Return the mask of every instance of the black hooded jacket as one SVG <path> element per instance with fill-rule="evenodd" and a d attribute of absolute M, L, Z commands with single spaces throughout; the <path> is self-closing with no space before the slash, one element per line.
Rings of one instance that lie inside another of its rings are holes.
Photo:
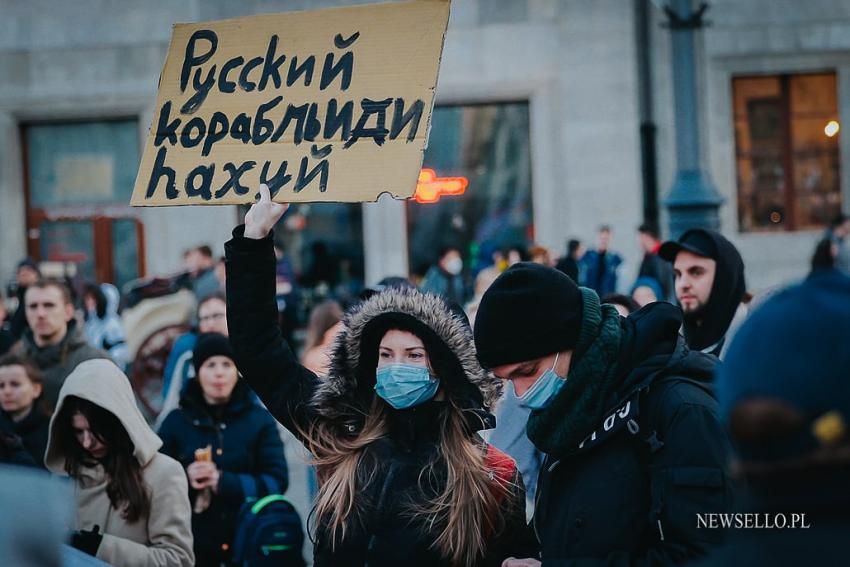
<path fill-rule="evenodd" d="M 673 565 L 701 555 L 722 538 L 719 530 L 697 530 L 697 513 L 726 512 L 732 507 L 733 490 L 724 468 L 730 448 L 727 436 L 719 420 L 710 385 L 716 358 L 689 350 L 677 331 L 681 322 L 681 310 L 667 303 L 654 303 L 621 320 L 622 338 L 618 358 L 618 384 L 605 418 L 581 445 L 559 456 L 550 455 L 542 466 L 533 526 L 542 544 L 543 566 L 592 565 Z"/>
<path fill-rule="evenodd" d="M 312 425 L 322 420 L 341 438 L 358 436 L 373 402 L 378 343 L 383 331 L 394 327 L 412 331 L 422 338 L 448 399 L 465 410 L 469 434 L 494 425 L 489 409 L 500 394 L 500 381 L 479 367 L 470 331 L 439 297 L 407 289 L 389 289 L 373 297 L 346 314 L 344 329 L 336 343 L 329 375 L 321 378 L 301 366 L 280 334 L 275 301 L 275 259 L 271 236 L 258 240 L 244 238 L 240 226 L 226 245 L 228 323 L 237 363 L 241 373 L 279 422 L 302 440 Z M 448 401 L 430 401 L 400 412 L 389 408 L 388 434 L 369 444 L 362 457 L 377 464 L 378 473 L 371 483 L 359 478 L 358 498 L 363 510 L 363 523 L 349 521 L 346 537 L 332 546 L 321 518 L 318 522 L 314 564 L 320 566 L 451 566 L 434 547 L 438 528 L 420 525 L 408 514 L 411 502 L 437 495 L 445 485 L 445 472 L 441 466 L 436 481 L 420 486 L 420 474 L 429 462 L 440 461 L 438 446 L 442 420 Z M 488 542 L 487 553 L 476 565 L 497 567 L 506 557 L 527 555 L 524 506 L 524 491 L 518 474 L 512 479 L 518 488 L 501 502 L 505 528 Z"/>
<path fill-rule="evenodd" d="M 721 351 L 726 334 L 740 304 L 744 298 L 746 290 L 743 259 L 733 244 L 717 232 L 699 229 L 692 230 L 702 232 L 713 244 L 710 257 L 716 262 L 716 269 L 709 300 L 705 306 L 697 313 L 684 316 L 684 333 L 689 346 L 693 349 L 717 354 Z M 686 232 L 680 240 L 686 237 Z"/>

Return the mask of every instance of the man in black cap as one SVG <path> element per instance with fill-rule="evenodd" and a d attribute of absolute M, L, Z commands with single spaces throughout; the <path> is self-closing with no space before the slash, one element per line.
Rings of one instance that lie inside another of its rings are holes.
<path fill-rule="evenodd" d="M 743 260 L 735 246 L 719 233 L 704 229 L 692 229 L 687 231 L 676 241 L 665 242 L 660 249 L 659 255 L 673 265 L 676 296 L 684 314 L 684 336 L 690 348 L 721 357 L 725 354 L 726 337 L 730 327 L 737 327 L 747 314 L 747 308 L 744 302 L 746 291 Z"/>
<path fill-rule="evenodd" d="M 579 287 L 560 271 L 534 264 L 520 262 L 499 276 L 482 298 L 473 333 L 480 363 L 508 382 L 522 404 L 531 409 L 527 427 L 528 438 L 547 456 L 540 473 L 533 525 L 541 547 L 542 564 L 661 564 L 682 562 L 701 555 L 721 539 L 721 531 L 697 530 L 697 513 L 726 512 L 731 506 L 732 492 L 724 466 L 730 446 L 719 421 L 709 385 L 717 359 L 688 349 L 678 332 L 682 322 L 681 309 L 669 303 L 654 303 L 623 319 L 613 306 L 601 304 L 594 290 Z M 506 560 L 505 567 L 534 566 L 538 558 Z"/>

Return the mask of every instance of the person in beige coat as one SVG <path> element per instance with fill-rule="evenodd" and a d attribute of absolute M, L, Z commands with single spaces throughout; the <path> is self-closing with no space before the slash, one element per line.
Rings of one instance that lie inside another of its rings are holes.
<path fill-rule="evenodd" d="M 45 464 L 53 473 L 69 476 L 75 481 L 77 508 L 75 531 L 72 535 L 72 545 L 116 567 L 190 567 L 194 563 L 191 515 L 186 477 L 181 464 L 158 451 L 163 442 L 149 427 L 138 409 L 128 379 L 110 359 L 84 361 L 68 376 L 60 391 L 56 412 L 51 421 Z"/>

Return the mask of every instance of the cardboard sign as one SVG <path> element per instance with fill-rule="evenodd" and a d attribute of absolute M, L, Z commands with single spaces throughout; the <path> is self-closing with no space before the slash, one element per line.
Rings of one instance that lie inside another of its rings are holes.
<path fill-rule="evenodd" d="M 253 201 L 260 183 L 267 183 L 276 202 L 373 202 L 384 192 L 408 199 L 415 191 L 430 123 L 436 81 L 449 14 L 449 0 L 417 0 L 404 2 L 249 17 L 212 22 L 175 25 L 160 83 L 156 109 L 130 204 L 136 206 L 233 204 Z"/>

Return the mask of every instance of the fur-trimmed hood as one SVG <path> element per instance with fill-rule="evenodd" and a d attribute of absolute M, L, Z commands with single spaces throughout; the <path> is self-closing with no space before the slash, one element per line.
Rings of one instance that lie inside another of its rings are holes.
<path fill-rule="evenodd" d="M 375 371 L 379 340 L 387 330 L 396 329 L 410 331 L 422 338 L 438 379 L 447 396 L 461 408 L 479 412 L 489 413 L 501 394 L 501 381 L 481 367 L 477 359 L 471 328 L 463 315 L 454 312 L 441 297 L 412 288 L 389 288 L 348 310 L 343 319 L 344 327 L 335 340 L 329 374 L 323 378 L 312 400 L 312 404 L 318 413 L 328 418 L 354 424 L 360 423 L 368 411 L 374 396 Z"/>

